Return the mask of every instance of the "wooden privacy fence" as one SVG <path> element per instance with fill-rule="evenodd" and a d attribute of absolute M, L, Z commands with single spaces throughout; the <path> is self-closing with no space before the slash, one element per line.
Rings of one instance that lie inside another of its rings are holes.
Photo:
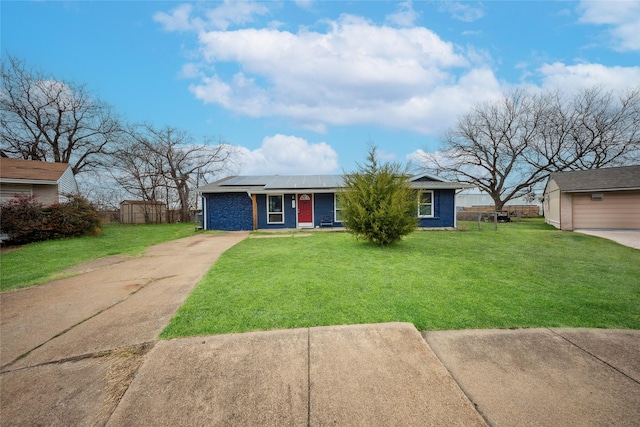
<path fill-rule="evenodd" d="M 482 219 L 493 219 L 493 215 L 495 214 L 495 206 L 472 206 L 470 207 L 463 207 L 463 210 L 457 213 L 457 219 L 460 221 L 474 221 L 478 220 L 478 216 L 480 213 Z M 540 208 L 536 205 L 511 205 L 509 206 L 504 206 L 502 212 L 506 212 L 510 218 L 532 218 L 540 216 Z"/>

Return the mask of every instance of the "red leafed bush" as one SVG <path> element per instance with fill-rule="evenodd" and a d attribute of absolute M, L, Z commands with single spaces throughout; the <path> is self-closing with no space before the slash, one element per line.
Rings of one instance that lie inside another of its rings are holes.
<path fill-rule="evenodd" d="M 84 198 L 77 195 L 69 195 L 67 201 L 62 203 L 56 203 L 50 206 L 44 206 L 38 201 L 36 196 L 15 195 L 16 197 L 0 204 L 0 233 L 8 235 L 10 243 L 17 244 L 22 244 L 39 241 L 94 234 L 100 229 L 100 218 L 94 206 Z"/>

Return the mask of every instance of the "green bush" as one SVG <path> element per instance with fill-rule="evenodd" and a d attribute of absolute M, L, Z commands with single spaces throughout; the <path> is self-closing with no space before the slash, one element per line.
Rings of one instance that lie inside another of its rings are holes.
<path fill-rule="evenodd" d="M 345 227 L 350 233 L 371 243 L 379 245 L 388 245 L 399 241 L 402 237 L 411 233 L 416 229 L 418 220 L 415 215 L 416 203 L 416 194 L 410 187 L 407 180 L 407 174 L 398 163 L 385 163 L 379 164 L 376 158 L 376 147 L 371 147 L 366 164 L 359 167 L 358 171 L 344 176 L 345 190 L 338 194 L 341 204 Z"/>
<path fill-rule="evenodd" d="M 97 233 L 100 228 L 100 218 L 94 206 L 83 197 L 76 195 L 69 195 L 67 201 L 62 203 L 56 203 L 50 206 L 44 206 L 37 200 L 37 196 L 16 195 L 16 197 L 0 204 L 0 233 L 8 235 L 10 243 L 19 244 L 24 244 L 33 242 L 79 236 Z"/>

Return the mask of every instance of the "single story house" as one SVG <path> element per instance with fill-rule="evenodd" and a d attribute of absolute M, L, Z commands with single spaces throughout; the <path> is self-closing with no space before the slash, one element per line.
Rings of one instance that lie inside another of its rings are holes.
<path fill-rule="evenodd" d="M 550 174 L 544 193 L 544 209 L 545 221 L 557 228 L 564 230 L 587 229 L 627 229 L 640 230 L 640 165 L 617 167 L 590 170 L 559 172 Z"/>
<path fill-rule="evenodd" d="M 322 175 L 276 176 L 231 176 L 196 189 L 202 197 L 203 214 L 202 225 L 205 230 L 245 230 L 299 228 L 315 228 L 329 226 L 341 227 L 343 219 L 339 201 L 335 194 L 344 186 L 342 175 Z M 456 190 L 469 187 L 465 184 L 450 182 L 429 174 L 423 174 L 409 178 L 410 186 L 416 190 L 416 215 L 419 219 L 419 227 L 430 228 L 453 228 L 457 227 L 455 199 Z"/>
<path fill-rule="evenodd" d="M 78 193 L 78 187 L 71 166 L 65 163 L 54 163 L 38 161 L 7 158 L 0 158 L 0 202 L 14 198 L 16 194 L 23 194 L 31 196 L 38 196 L 38 201 L 45 205 L 66 201 L 65 195 Z"/>

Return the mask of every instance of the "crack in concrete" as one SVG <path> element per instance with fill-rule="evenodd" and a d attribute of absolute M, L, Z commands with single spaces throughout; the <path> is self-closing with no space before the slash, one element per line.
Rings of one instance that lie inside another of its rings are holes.
<path fill-rule="evenodd" d="M 55 360 L 48 361 L 33 365 L 25 366 L 12 370 L 1 371 L 0 374 L 16 372 L 44 366 L 76 362 L 87 359 L 108 357 L 109 356 L 119 354 L 125 354 L 137 356 L 142 356 L 149 352 L 158 341 L 150 341 L 132 345 L 83 354 Z"/>
<path fill-rule="evenodd" d="M 460 383 L 456 377 L 449 369 L 435 349 L 431 346 L 426 336 L 426 332 L 421 332 L 420 334 L 427 345 L 444 368 L 470 403 L 472 404 L 474 409 L 482 419 L 488 427 L 492 427 L 493 425 L 485 415 L 476 402 L 472 399 L 467 391 Z"/>
<path fill-rule="evenodd" d="M 84 319 L 72 325 L 31 349 L 20 355 L 10 362 L 0 367 L 0 373 L 8 372 L 12 370 L 6 369 L 20 360 L 30 355 L 34 351 L 44 346 L 50 342 L 72 330 L 82 324 L 96 317 L 122 303 L 145 288 L 152 283 L 177 276 L 178 275 L 170 275 L 157 278 L 148 278 L 144 284 L 135 290 L 127 294 L 124 298 Z"/>
<path fill-rule="evenodd" d="M 549 328 L 545 328 L 555 335 L 559 337 L 580 350 L 599 361 L 627 378 L 640 385 L 640 381 L 630 376 L 613 365 L 609 363 L 600 357 L 577 344 L 572 341 L 560 333 L 553 330 Z"/>

